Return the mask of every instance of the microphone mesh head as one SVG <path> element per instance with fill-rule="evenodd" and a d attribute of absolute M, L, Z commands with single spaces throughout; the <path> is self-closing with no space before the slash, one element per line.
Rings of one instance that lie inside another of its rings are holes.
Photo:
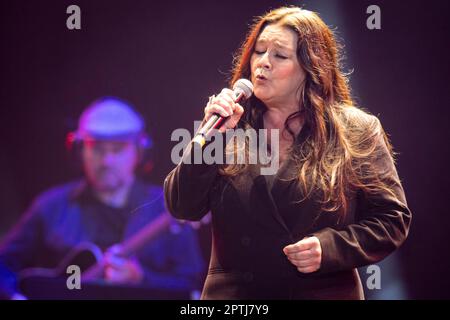
<path fill-rule="evenodd" d="M 242 78 L 235 82 L 233 86 L 233 90 L 241 90 L 243 93 L 246 99 L 250 98 L 253 92 L 253 85 L 249 80 Z"/>

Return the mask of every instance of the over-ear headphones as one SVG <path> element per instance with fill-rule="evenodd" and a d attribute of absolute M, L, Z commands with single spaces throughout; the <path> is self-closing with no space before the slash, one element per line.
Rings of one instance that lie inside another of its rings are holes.
<path fill-rule="evenodd" d="M 153 160 L 152 151 L 154 146 L 151 137 L 145 131 L 145 124 L 141 115 L 128 103 L 120 99 L 113 97 L 105 97 L 95 101 L 88 107 L 83 112 L 80 117 L 77 130 L 68 133 L 66 137 L 66 148 L 72 160 L 79 164 L 81 163 L 81 152 L 84 141 L 88 139 L 101 140 L 135 140 L 139 154 L 139 162 L 137 170 L 144 174 L 150 173 L 153 167 Z"/>

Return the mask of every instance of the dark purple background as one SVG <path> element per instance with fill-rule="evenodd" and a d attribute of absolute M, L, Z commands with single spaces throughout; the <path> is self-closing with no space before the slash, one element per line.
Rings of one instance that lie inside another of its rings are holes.
<path fill-rule="evenodd" d="M 78 115 L 84 107 L 99 96 L 114 95 L 130 101 L 143 113 L 156 144 L 155 169 L 149 180 L 160 184 L 173 165 L 170 160 L 171 147 L 170 134 L 176 128 L 184 127 L 192 130 L 194 120 L 200 120 L 207 97 L 224 87 L 229 76 L 233 53 L 239 46 L 253 17 L 279 5 L 281 1 L 86 1 L 36 1 L 2 1 L 0 6 L 1 62 L 1 83 L 0 236 L 12 225 L 38 193 L 51 186 L 73 178 L 78 174 L 68 162 L 64 144 L 65 134 L 75 128 Z M 328 24 L 336 26 L 346 46 L 346 69 L 354 69 L 351 82 L 357 102 L 379 116 L 398 154 L 398 169 L 414 216 L 410 236 L 398 254 L 402 262 L 402 268 L 411 298 L 450 298 L 449 215 L 447 201 L 450 195 L 448 186 L 449 74 L 448 50 L 450 6 L 447 1 L 288 1 L 283 4 L 306 4 L 305 8 L 318 11 Z M 71 4 L 79 4 L 82 14 L 82 30 L 72 32 L 66 28 L 66 7 Z M 382 30 L 371 31 L 366 28 L 366 7 L 374 3 L 381 7 Z"/>

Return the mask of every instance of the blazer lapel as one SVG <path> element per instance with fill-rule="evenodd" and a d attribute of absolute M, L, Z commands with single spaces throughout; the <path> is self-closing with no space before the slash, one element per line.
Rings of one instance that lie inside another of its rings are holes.
<path fill-rule="evenodd" d="M 277 215 L 277 219 L 295 237 L 295 235 L 303 234 L 307 230 L 313 226 L 320 213 L 320 208 L 317 202 L 312 198 L 304 199 L 298 184 L 298 168 L 291 154 L 285 161 L 276 174 L 270 192 L 271 200 L 278 209 L 273 213 Z M 310 134 L 310 127 L 306 123 L 296 138 L 295 145 L 300 145 L 306 141 Z M 284 217 L 285 213 L 287 215 L 292 214 L 298 216 L 294 221 L 292 225 L 287 226 L 287 222 Z"/>
<path fill-rule="evenodd" d="M 284 231 L 290 235 L 290 231 L 279 211 L 278 207 L 271 191 L 265 175 L 261 175 L 261 170 L 260 172 L 261 167 L 260 165 L 252 166 L 250 173 L 259 197 L 261 202 L 265 203 L 267 205 L 267 209 L 270 213 L 276 222 L 282 227 Z"/>
<path fill-rule="evenodd" d="M 270 187 L 266 176 L 261 174 L 262 164 L 257 164 L 249 165 L 246 172 L 231 179 L 231 184 L 238 190 L 238 194 L 240 194 L 242 203 L 248 205 L 247 209 L 249 213 L 256 222 L 263 225 L 267 228 L 274 228 L 274 221 L 283 232 L 288 235 L 293 241 L 293 231 L 295 226 L 288 226 L 283 216 L 280 211 L 280 206 L 296 201 L 301 200 L 301 196 L 298 191 L 298 189 L 294 189 L 292 184 L 296 184 L 297 170 L 294 160 L 288 158 L 279 169 L 274 178 L 272 187 Z M 301 143 L 306 139 L 309 132 L 308 126 L 304 126 L 296 140 L 296 144 Z M 261 116 L 257 130 L 263 126 Z M 301 218 L 296 224 L 302 224 Z M 311 213 L 316 211 L 311 209 Z"/>

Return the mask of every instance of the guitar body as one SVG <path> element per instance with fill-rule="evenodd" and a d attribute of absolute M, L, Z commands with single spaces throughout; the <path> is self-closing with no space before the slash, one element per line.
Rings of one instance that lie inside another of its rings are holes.
<path fill-rule="evenodd" d="M 67 291 L 66 280 L 71 275 L 67 273 L 67 268 L 72 265 L 78 266 L 82 274 L 97 265 L 101 263 L 103 256 L 102 251 L 95 245 L 91 243 L 82 243 L 71 250 L 67 256 L 54 268 L 31 268 L 21 271 L 18 275 L 18 285 L 21 292 L 26 296 L 30 298 L 40 294 L 40 291 L 51 283 L 58 283 L 64 286 Z"/>
<path fill-rule="evenodd" d="M 19 291 L 29 299 L 69 299 L 86 298 L 86 295 L 98 296 L 97 288 L 105 289 L 104 272 L 105 267 L 102 250 L 94 244 L 90 243 L 82 243 L 69 252 L 69 253 L 56 268 L 51 269 L 45 268 L 32 268 L 21 271 L 18 276 Z M 169 229 L 170 223 L 174 221 L 168 213 L 164 213 L 148 224 L 132 237 L 120 244 L 123 257 L 128 257 L 148 243 L 155 239 L 162 232 Z M 72 265 L 79 266 L 81 273 L 81 283 L 84 290 L 71 290 L 67 285 L 67 280 L 72 274 L 72 272 L 67 273 L 67 268 Z M 167 293 L 158 292 L 157 297 L 164 297 Z M 125 292 L 123 287 L 118 292 L 120 297 Z M 101 292 L 100 297 L 106 297 L 105 292 Z M 127 295 L 132 297 L 132 291 Z"/>

